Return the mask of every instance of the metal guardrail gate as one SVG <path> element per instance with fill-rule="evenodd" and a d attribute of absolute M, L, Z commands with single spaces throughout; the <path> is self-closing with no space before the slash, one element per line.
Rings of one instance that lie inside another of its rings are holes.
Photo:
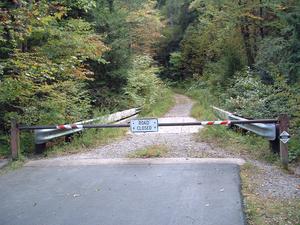
<path fill-rule="evenodd" d="M 149 118 L 131 120 L 130 122 L 121 124 L 111 124 L 110 122 L 122 119 L 118 113 L 112 116 L 107 117 L 106 122 L 107 123 L 91 124 L 97 121 L 102 121 L 103 119 L 98 118 L 91 120 L 84 121 L 72 124 L 37 126 L 25 126 L 19 125 L 15 122 L 12 123 L 11 136 L 12 157 L 17 159 L 20 143 L 19 132 L 23 130 L 34 130 L 36 135 L 36 144 L 43 144 L 54 138 L 67 135 L 87 129 L 94 128 L 131 128 L 131 132 L 157 132 L 159 127 L 182 126 L 202 126 L 223 125 L 227 126 L 232 125 L 236 125 L 242 128 L 255 133 L 271 141 L 273 141 L 280 138 L 280 153 L 283 165 L 287 166 L 288 162 L 288 155 L 287 142 L 290 138 L 288 132 L 288 117 L 285 115 L 280 116 L 279 119 L 260 119 L 250 120 L 239 117 L 218 108 L 214 107 L 215 110 L 218 111 L 219 116 L 226 119 L 219 121 L 202 121 L 192 122 L 170 123 L 159 123 L 157 119 Z M 122 112 L 126 115 L 125 118 L 130 118 L 137 115 L 140 109 L 136 108 Z M 276 127 L 278 124 L 281 136 L 276 133 Z"/>

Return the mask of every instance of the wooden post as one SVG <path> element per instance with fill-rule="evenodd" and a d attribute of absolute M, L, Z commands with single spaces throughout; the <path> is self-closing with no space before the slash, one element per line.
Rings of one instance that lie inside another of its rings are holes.
<path fill-rule="evenodd" d="M 11 125 L 11 149 L 12 159 L 15 160 L 18 158 L 20 147 L 20 133 L 17 122 L 16 120 L 12 120 Z"/>
<path fill-rule="evenodd" d="M 280 143 L 280 155 L 281 161 L 283 165 L 283 166 L 286 170 L 288 167 L 288 161 L 289 163 L 288 156 L 288 143 L 283 143 L 281 140 Z M 287 114 L 281 114 L 279 117 L 279 135 L 281 135 L 284 131 L 288 133 L 289 123 L 289 118 Z"/>

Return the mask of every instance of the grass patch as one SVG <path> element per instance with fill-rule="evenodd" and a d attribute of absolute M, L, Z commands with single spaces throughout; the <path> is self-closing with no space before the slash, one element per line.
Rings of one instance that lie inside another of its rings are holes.
<path fill-rule="evenodd" d="M 161 96 L 163 97 L 157 102 L 147 109 L 145 109 L 140 113 L 140 117 L 160 117 L 162 116 L 170 110 L 175 104 L 174 94 L 171 90 L 167 90 L 165 96 Z"/>
<path fill-rule="evenodd" d="M 269 145 L 268 141 L 261 137 L 256 136 L 252 134 L 246 133 L 248 134 L 243 134 L 232 130 L 227 127 L 221 126 L 205 127 L 199 134 L 198 139 L 205 142 L 211 143 L 223 149 L 233 153 L 239 155 L 248 157 L 252 159 L 265 161 L 271 163 L 277 163 L 279 159 L 277 155 L 270 152 Z"/>
<path fill-rule="evenodd" d="M 174 87 L 174 92 L 179 94 L 186 95 L 187 95 L 193 99 L 197 101 L 196 102 L 193 106 L 191 113 L 191 116 L 201 121 L 202 120 L 212 120 L 217 118 L 213 115 L 213 111 L 211 107 L 212 103 L 217 101 L 213 96 L 209 95 L 205 89 L 192 89 L 187 91 L 183 89 L 175 88 Z"/>
<path fill-rule="evenodd" d="M 199 120 L 212 120 L 216 119 L 213 115 L 212 111 L 208 110 L 205 105 L 201 104 L 197 102 L 198 103 L 195 103 L 193 107 L 191 112 L 191 116 Z M 206 106 L 208 107 L 210 107 L 211 106 Z"/>
<path fill-rule="evenodd" d="M 9 157 L 11 153 L 10 148 L 9 141 L 10 143 L 10 138 L 8 134 L 3 134 L 5 133 L 0 132 L 0 159 L 7 158 Z"/>
<path fill-rule="evenodd" d="M 9 145 L 5 143 L 6 144 L 1 144 L 1 141 L 0 144 L 0 159 L 7 158 L 9 157 L 10 153 L 10 149 Z M 4 136 L 3 137 L 4 139 Z"/>
<path fill-rule="evenodd" d="M 4 167 L 0 170 L 0 175 L 3 175 L 9 172 L 17 170 L 21 168 L 22 168 L 25 163 L 25 159 L 22 157 L 19 158 L 19 159 L 15 161 L 11 161 Z"/>
<path fill-rule="evenodd" d="M 244 197 L 245 205 L 245 209 L 247 220 L 249 225 L 289 225 L 287 224 L 296 225 L 300 225 L 300 203 L 299 199 L 289 200 L 281 200 L 269 198 L 264 198 L 255 194 L 255 189 L 259 188 L 259 184 L 253 182 L 253 177 L 261 171 L 258 168 L 247 162 L 245 165 L 241 167 L 242 190 Z M 249 178 L 252 177 L 252 179 Z"/>
<path fill-rule="evenodd" d="M 68 143 L 64 142 L 57 143 L 53 143 L 56 144 L 49 148 L 44 152 L 44 156 L 55 156 L 73 154 L 81 152 L 87 151 L 91 148 L 106 144 L 107 144 L 122 137 L 127 133 L 127 129 L 123 128 L 109 128 L 107 129 L 91 129 L 87 130 L 80 134 L 75 134 L 72 141 Z"/>
<path fill-rule="evenodd" d="M 168 147 L 164 145 L 152 145 L 154 146 L 150 146 L 144 149 L 141 149 L 129 154 L 128 157 L 131 158 L 155 158 L 164 157 L 168 151 Z"/>
<path fill-rule="evenodd" d="M 20 144 L 21 142 L 20 149 L 20 154 L 25 156 L 29 154 L 32 154 L 32 152 L 34 148 L 34 137 L 33 132 L 23 131 L 20 134 Z M 10 136 L 9 134 L 3 135 L 5 134 L 0 134 L 0 158 L 9 158 L 11 157 L 10 140 Z"/>

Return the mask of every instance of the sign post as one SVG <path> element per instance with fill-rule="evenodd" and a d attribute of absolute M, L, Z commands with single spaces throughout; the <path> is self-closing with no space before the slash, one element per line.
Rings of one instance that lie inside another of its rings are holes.
<path fill-rule="evenodd" d="M 154 132 L 158 132 L 158 128 L 159 124 L 158 123 L 158 119 L 133 119 L 135 120 L 131 120 L 130 124 L 131 132 L 136 133 Z"/>
<path fill-rule="evenodd" d="M 284 168 L 287 169 L 289 160 L 288 159 L 288 142 L 290 138 L 290 136 L 288 132 L 289 122 L 289 118 L 287 114 L 283 114 L 279 116 L 279 121 L 280 145 L 280 157 Z"/>

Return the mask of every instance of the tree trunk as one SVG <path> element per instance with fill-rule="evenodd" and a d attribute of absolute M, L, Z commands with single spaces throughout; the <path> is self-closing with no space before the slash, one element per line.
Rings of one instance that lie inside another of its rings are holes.
<path fill-rule="evenodd" d="M 264 31 L 263 24 L 263 20 L 261 20 L 260 25 L 260 35 L 263 40 L 264 37 Z M 264 19 L 263 18 L 263 13 L 262 0 L 260 0 L 260 5 L 259 12 L 260 18 Z"/>
<path fill-rule="evenodd" d="M 114 10 L 114 0 L 107 0 L 109 5 L 109 11 L 112 13 Z"/>
<path fill-rule="evenodd" d="M 245 24 L 242 24 L 241 27 L 241 31 L 243 39 L 246 52 L 247 59 L 248 63 L 248 67 L 249 66 L 251 67 L 254 63 L 254 57 L 252 48 L 251 43 L 250 36 L 250 32 L 249 25 Z M 244 18 L 243 21 L 246 21 L 248 20 Z M 244 22 L 246 23 L 248 22 Z"/>
<path fill-rule="evenodd" d="M 254 58 L 253 49 L 251 44 L 250 33 L 249 23 L 248 19 L 244 16 L 242 16 L 241 19 L 241 23 L 240 28 L 243 39 L 244 44 L 247 58 L 248 64 L 251 68 L 254 63 Z M 238 5 L 242 6 L 241 5 L 243 4 L 244 5 L 246 4 L 240 0 L 238 1 Z"/>

